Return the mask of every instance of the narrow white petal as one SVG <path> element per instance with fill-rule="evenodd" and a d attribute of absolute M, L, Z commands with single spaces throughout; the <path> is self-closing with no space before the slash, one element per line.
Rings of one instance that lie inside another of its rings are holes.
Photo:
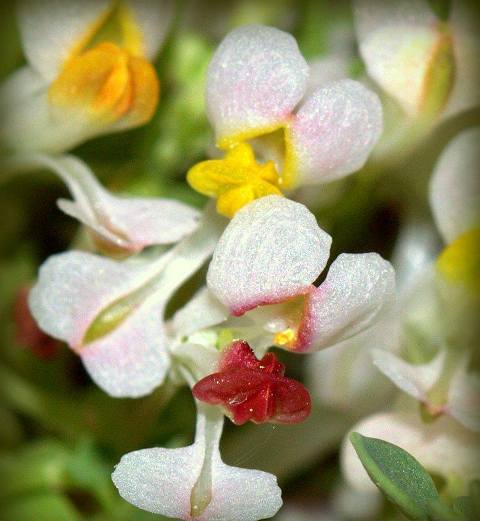
<path fill-rule="evenodd" d="M 228 34 L 218 48 L 209 66 L 207 76 L 206 97 L 208 116 L 215 130 L 218 142 L 243 134 L 257 135 L 285 123 L 293 109 L 303 96 L 308 78 L 308 67 L 298 48 L 296 41 L 291 35 L 271 27 L 256 25 L 239 27 Z"/>
<path fill-rule="evenodd" d="M 320 229 L 313 214 L 303 205 L 278 196 L 269 196 L 257 200 L 245 206 L 239 211 L 228 225 L 217 246 L 207 276 L 207 283 L 209 288 L 219 300 L 229 308 L 233 314 L 239 315 L 261 304 L 272 304 L 305 292 L 322 271 L 328 259 L 331 240 L 330 236 Z"/>
<path fill-rule="evenodd" d="M 316 184 L 340 178 L 362 168 L 382 131 L 382 108 L 377 95 L 358 82 L 347 79 L 330 83 L 319 88 L 303 103 L 287 130 L 287 141 L 291 148 L 293 173 L 297 175 L 296 184 Z"/>
<path fill-rule="evenodd" d="M 10 165 L 18 170 L 48 168 L 58 175 L 68 187 L 73 197 L 73 201 L 59 200 L 58 205 L 64 212 L 80 221 L 108 242 L 127 251 L 136 252 L 147 246 L 158 244 L 168 244 L 176 242 L 192 232 L 197 227 L 200 216 L 198 211 L 178 201 L 163 199 L 115 196 L 101 186 L 87 165 L 73 156 L 54 157 L 40 154 L 20 154 L 9 160 Z"/>
<path fill-rule="evenodd" d="M 480 177 L 478 167 L 480 160 L 480 128 L 473 128 L 463 132 L 453 139 L 443 152 L 436 166 L 431 180 L 430 191 L 430 203 L 436 223 L 446 242 L 450 242 L 460 235 L 476 225 L 480 225 Z"/>
<path fill-rule="evenodd" d="M 427 392 L 436 382 L 440 376 L 444 365 L 445 358 L 445 354 L 444 350 L 440 351 L 433 359 L 432 361 L 426 364 L 416 365 L 408 363 L 392 353 L 379 349 L 371 349 L 373 362 L 382 373 L 386 376 L 399 388 L 416 399 L 423 402 L 427 400 Z"/>
<path fill-rule="evenodd" d="M 254 521 L 271 517 L 277 512 L 282 503 L 275 477 L 264 472 L 233 467 L 224 464 L 221 459 L 218 446 L 223 424 L 223 415 L 218 410 L 202 405 L 199 410 L 195 440 L 194 444 L 186 448 L 174 449 L 155 448 L 136 451 L 123 456 L 112 476 L 113 481 L 122 497 L 139 508 L 155 513 L 186 520 L 211 521 Z"/>
<path fill-rule="evenodd" d="M 95 24 L 109 11 L 111 4 L 108 0 L 41 0 L 19 0 L 17 14 L 24 51 L 31 66 L 47 80 L 53 80 L 57 75 L 66 59 L 77 45 L 94 30 Z"/>

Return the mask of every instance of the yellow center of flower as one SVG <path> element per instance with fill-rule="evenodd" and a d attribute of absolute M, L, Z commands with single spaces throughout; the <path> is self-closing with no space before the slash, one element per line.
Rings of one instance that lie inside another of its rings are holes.
<path fill-rule="evenodd" d="M 480 228 L 476 228 L 463 234 L 454 241 L 442 252 L 437 261 L 437 268 L 444 278 L 450 282 L 462 286 L 477 295 L 480 295 Z"/>
<path fill-rule="evenodd" d="M 217 212 L 229 218 L 233 217 L 238 210 L 253 200 L 269 195 L 282 195 L 279 186 L 279 177 L 273 162 L 269 161 L 263 164 L 257 163 L 251 146 L 246 143 L 241 143 L 232 147 L 227 153 L 224 159 L 203 161 L 190 169 L 186 178 L 193 189 L 207 196 L 217 198 Z"/>
<path fill-rule="evenodd" d="M 273 342 L 276 346 L 284 346 L 288 347 L 292 345 L 295 341 L 297 336 L 295 331 L 291 328 L 288 328 L 275 334 Z"/>
<path fill-rule="evenodd" d="M 128 9 L 120 2 L 92 26 L 74 47 L 61 72 L 51 85 L 48 93 L 51 106 L 72 118 L 71 108 L 80 117 L 103 124 L 116 122 L 122 117 L 122 127 L 137 126 L 148 121 L 154 113 L 159 98 L 159 83 L 153 66 L 142 56 L 144 49 L 141 31 Z"/>

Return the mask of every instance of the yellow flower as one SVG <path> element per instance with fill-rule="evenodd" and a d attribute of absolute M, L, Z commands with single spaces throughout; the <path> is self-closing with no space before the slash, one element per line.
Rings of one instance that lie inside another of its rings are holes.
<path fill-rule="evenodd" d="M 24 0 L 19 2 L 18 19 L 22 41 L 28 64 L 7 79 L 0 95 L 0 109 L 3 121 L 0 139 L 8 150 L 61 152 L 95 136 L 138 126 L 149 121 L 154 113 L 159 100 L 159 81 L 151 62 L 164 38 L 170 15 L 169 2 L 159 2 L 152 0 L 128 0 L 120 1 L 98 0 L 70 0 L 66 2 Z"/>
<path fill-rule="evenodd" d="M 279 186 L 279 177 L 274 164 L 272 161 L 262 164 L 257 163 L 251 146 L 245 142 L 236 145 L 228 151 L 224 159 L 205 161 L 197 164 L 188 171 L 187 178 L 189 184 L 197 191 L 207 196 L 217 198 L 217 209 L 220 214 L 230 218 L 242 207 L 255 199 L 269 195 L 282 195 Z"/>

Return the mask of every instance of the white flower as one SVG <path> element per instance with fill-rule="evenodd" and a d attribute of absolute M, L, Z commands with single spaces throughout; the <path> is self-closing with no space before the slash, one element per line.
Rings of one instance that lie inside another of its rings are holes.
<path fill-rule="evenodd" d="M 92 137 L 141 125 L 150 119 L 156 107 L 159 94 L 159 85 L 155 70 L 150 62 L 157 52 L 164 38 L 171 16 L 170 1 L 140 0 L 127 0 L 123 3 L 104 0 L 39 1 L 23 0 L 18 5 L 18 20 L 22 42 L 28 64 L 11 75 L 0 90 L 0 112 L 2 119 L 0 143 L 9 150 L 57 152 L 66 150 Z"/>

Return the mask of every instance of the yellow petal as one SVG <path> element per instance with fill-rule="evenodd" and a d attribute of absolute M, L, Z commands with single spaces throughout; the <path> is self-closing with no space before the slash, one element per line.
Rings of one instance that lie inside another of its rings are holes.
<path fill-rule="evenodd" d="M 254 190 L 251 185 L 242 185 L 242 186 L 228 190 L 223 193 L 218 197 L 217 204 L 217 210 L 220 214 L 230 218 L 232 218 L 238 210 L 256 198 Z"/>
<path fill-rule="evenodd" d="M 232 187 L 236 185 L 244 184 L 248 178 L 243 174 L 241 170 L 236 170 L 232 164 L 227 159 L 223 160 L 210 160 L 201 162 L 193 166 L 187 173 L 187 180 L 191 187 L 198 192 L 210 197 L 216 197 L 221 193 L 225 191 L 226 187 Z"/>
<path fill-rule="evenodd" d="M 461 235 L 442 252 L 437 261 L 437 267 L 439 271 L 447 281 L 462 286 L 476 294 L 480 294 L 480 227 L 469 231 Z"/>
<path fill-rule="evenodd" d="M 76 110 L 94 121 L 100 121 L 104 123 L 114 123 L 124 116 L 127 116 L 128 127 L 143 123 L 151 117 L 157 105 L 159 89 L 158 80 L 152 66 L 144 58 L 133 57 L 114 44 L 105 42 L 68 61 L 62 72 L 49 88 L 49 100 L 52 106 L 68 116 L 67 108 Z"/>

